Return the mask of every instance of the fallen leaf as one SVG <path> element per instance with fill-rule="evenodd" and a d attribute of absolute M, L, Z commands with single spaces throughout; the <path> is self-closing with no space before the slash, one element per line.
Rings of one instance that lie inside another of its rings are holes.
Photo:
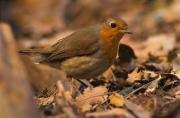
<path fill-rule="evenodd" d="M 125 100 L 125 104 L 126 108 L 130 110 L 139 118 L 150 118 L 151 117 L 149 112 L 143 109 L 142 107 L 135 104 L 128 100 Z"/>
<path fill-rule="evenodd" d="M 180 78 L 180 53 L 176 56 L 178 56 L 176 60 L 172 63 L 173 67 L 171 73 L 176 74 L 174 75 L 178 76 L 179 80 Z"/>
<path fill-rule="evenodd" d="M 180 98 L 180 90 L 175 93 L 176 96 L 174 97 L 179 98 Z"/>
<path fill-rule="evenodd" d="M 136 80 L 141 80 L 142 75 L 143 75 L 142 71 L 138 72 L 138 68 L 137 66 L 131 74 L 128 74 L 128 77 L 126 81 L 130 83 L 132 83 Z"/>
<path fill-rule="evenodd" d="M 132 114 L 127 111 L 128 110 L 118 108 L 114 108 L 114 109 L 101 112 L 97 112 L 89 113 L 86 114 L 86 118 L 135 118 Z"/>
<path fill-rule="evenodd" d="M 81 110 L 79 111 L 84 112 L 90 110 L 90 108 L 91 108 L 93 104 L 100 104 L 106 101 L 107 99 L 107 95 L 104 94 L 107 94 L 107 88 L 104 86 L 98 86 L 100 87 L 96 87 L 92 89 L 88 87 L 89 88 L 86 88 L 83 94 L 76 97 L 77 102 L 74 104 Z"/>
<path fill-rule="evenodd" d="M 161 76 L 158 77 L 158 78 L 151 82 L 151 83 L 148 87 L 145 93 L 146 94 L 150 92 L 154 92 L 158 86 L 158 83 L 161 78 Z"/>
<path fill-rule="evenodd" d="M 119 93 L 115 93 L 109 96 L 110 102 L 111 104 L 116 106 L 117 107 L 123 106 L 124 104 L 124 97 L 123 96 L 118 94 Z"/>

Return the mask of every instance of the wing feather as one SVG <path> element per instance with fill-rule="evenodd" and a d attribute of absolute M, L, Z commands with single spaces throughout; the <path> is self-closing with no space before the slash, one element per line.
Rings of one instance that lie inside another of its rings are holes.
<path fill-rule="evenodd" d="M 66 58 L 70 58 L 76 56 L 88 55 L 93 53 L 99 49 L 100 48 L 99 37 L 100 39 L 99 34 L 96 34 L 98 29 L 96 29 L 93 27 L 88 27 L 88 28 L 78 31 L 70 35 L 63 39 L 61 39 L 51 47 L 55 49 L 51 52 L 53 53 L 46 59 L 42 61 L 45 62 L 60 60 Z"/>

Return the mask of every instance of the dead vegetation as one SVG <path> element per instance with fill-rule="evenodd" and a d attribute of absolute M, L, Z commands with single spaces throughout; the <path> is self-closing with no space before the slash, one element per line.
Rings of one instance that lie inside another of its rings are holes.
<path fill-rule="evenodd" d="M 16 0 L 7 2 L 2 0 L 0 32 L 0 100 L 0 117 L 5 118 L 70 118 L 160 118 L 180 118 L 180 26 L 180 8 L 179 10 L 180 2 L 177 0 L 167 1 L 169 0 L 151 1 L 143 0 L 140 2 L 126 1 L 110 1 L 104 2 L 100 0 L 98 1 L 75 1 L 67 0 L 66 2 L 62 1 L 57 2 L 48 0 L 44 2 L 33 0 L 18 1 Z M 33 60 L 28 57 L 21 56 L 17 52 L 19 49 L 45 46 L 53 44 L 57 40 L 66 36 L 77 29 L 93 24 L 109 16 L 110 15 L 115 15 L 120 17 L 126 21 L 134 34 L 131 36 L 125 35 L 121 41 L 117 58 L 113 65 L 101 76 L 89 80 L 89 84 L 91 88 L 80 84 L 78 81 L 74 80 L 74 83 L 82 93 L 82 95 L 70 87 L 64 73 L 58 70 L 42 65 L 34 64 Z M 12 32 L 10 27 L 12 27 Z"/>

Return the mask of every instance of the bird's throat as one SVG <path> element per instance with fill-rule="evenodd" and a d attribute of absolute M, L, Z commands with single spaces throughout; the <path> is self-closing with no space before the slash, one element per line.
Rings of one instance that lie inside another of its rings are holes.
<path fill-rule="evenodd" d="M 114 61 L 116 57 L 118 48 L 119 42 L 122 37 L 123 36 L 114 36 L 112 33 L 111 35 L 106 33 L 101 32 L 100 34 L 103 40 L 102 44 L 103 42 L 104 56 L 107 58 L 103 61 L 105 61 L 105 63 L 110 64 L 112 64 Z"/>

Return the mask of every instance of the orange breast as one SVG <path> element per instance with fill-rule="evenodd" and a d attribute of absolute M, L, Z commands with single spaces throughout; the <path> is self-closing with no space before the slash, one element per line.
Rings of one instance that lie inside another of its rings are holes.
<path fill-rule="evenodd" d="M 112 32 L 100 32 L 100 35 L 103 41 L 102 40 L 103 46 L 103 51 L 102 51 L 104 55 L 103 57 L 105 57 L 104 60 L 106 64 L 112 64 L 114 61 L 116 57 L 118 48 L 119 40 L 120 40 L 119 36 L 115 36 L 117 35 Z"/>

